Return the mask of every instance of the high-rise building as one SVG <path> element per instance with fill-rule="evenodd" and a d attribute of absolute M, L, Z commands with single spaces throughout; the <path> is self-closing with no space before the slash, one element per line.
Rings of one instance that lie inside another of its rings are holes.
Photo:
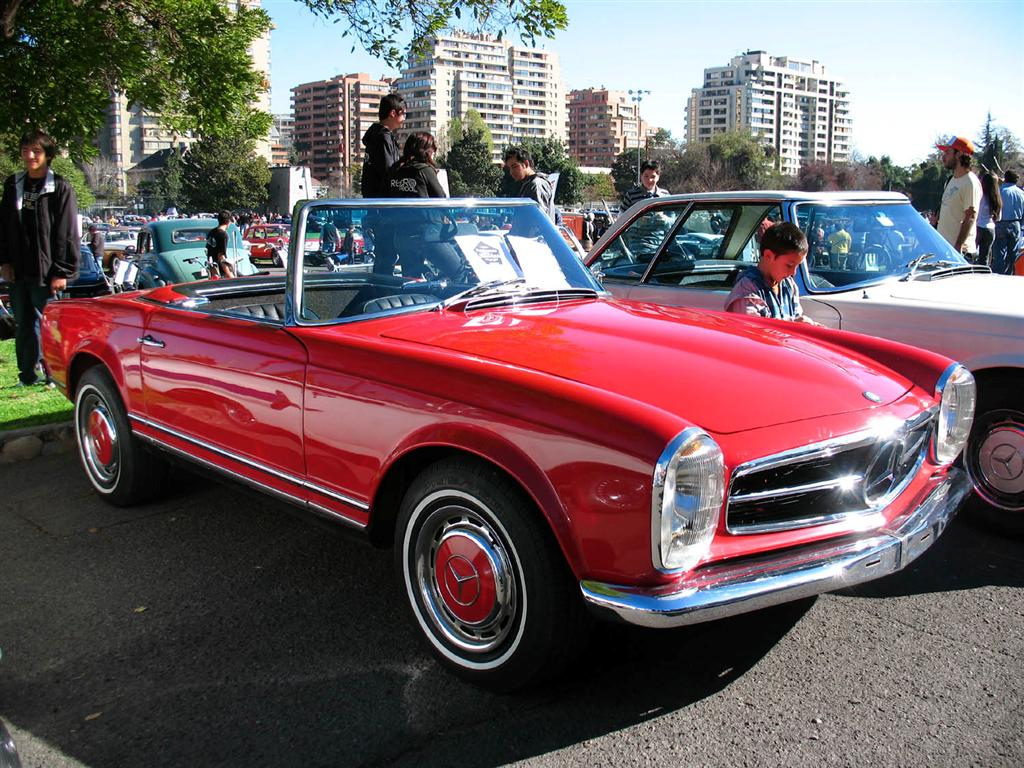
<path fill-rule="evenodd" d="M 364 156 L 361 138 L 370 125 L 377 120 L 380 98 L 391 91 L 392 83 L 389 79 L 376 80 L 363 73 L 336 76 L 331 79 L 301 84 L 292 88 L 293 132 L 294 147 L 300 163 L 311 168 L 314 178 L 332 187 L 335 195 L 349 192 L 349 171 L 353 163 L 361 162 Z"/>
<path fill-rule="evenodd" d="M 194 140 L 192 136 L 172 132 L 162 126 L 159 113 L 146 111 L 137 104 L 130 104 L 124 94 L 113 91 L 107 113 L 106 123 L 97 138 L 100 159 L 111 165 L 119 190 L 127 193 L 126 172 L 147 158 L 161 150 L 189 147 Z M 270 37 L 268 32 L 251 43 L 249 51 L 254 70 L 266 73 L 268 87 L 251 106 L 265 112 L 270 110 L 269 76 L 270 68 Z M 271 157 L 270 142 L 268 138 L 256 142 L 256 153 L 269 161 Z M 229 8 L 236 9 L 241 6 L 259 7 L 262 0 L 225 0 Z"/>
<path fill-rule="evenodd" d="M 411 60 L 396 82 L 396 88 L 406 101 L 406 119 L 403 132 L 426 131 L 443 140 L 452 118 L 463 118 L 470 109 L 476 110 L 490 129 L 495 149 L 495 159 L 499 159 L 503 147 L 526 139 L 554 137 L 566 141 L 566 125 L 565 86 L 561 79 L 559 59 L 555 52 L 516 46 L 488 35 L 456 32 L 435 39 L 431 50 L 421 59 Z"/>
<path fill-rule="evenodd" d="M 587 89 L 570 91 L 568 101 L 569 124 L 568 139 L 569 154 L 582 166 L 609 168 L 619 153 L 640 146 L 646 139 L 646 123 L 639 121 L 640 128 L 638 133 L 638 105 L 624 92 L 605 89 Z"/>
<path fill-rule="evenodd" d="M 271 149 L 271 157 L 270 162 L 271 166 L 284 166 L 289 165 L 289 160 L 293 144 L 294 118 L 292 114 L 274 114 L 269 138 Z"/>
<path fill-rule="evenodd" d="M 848 162 L 850 157 L 851 126 L 848 91 L 840 81 L 827 75 L 824 66 L 819 62 L 772 56 L 763 51 L 749 51 L 732 59 L 728 65 L 704 69 L 704 86 L 692 90 L 686 109 L 686 134 L 688 142 L 708 141 L 715 133 L 747 129 L 774 150 L 776 168 L 784 174 L 795 175 L 804 162 Z"/>

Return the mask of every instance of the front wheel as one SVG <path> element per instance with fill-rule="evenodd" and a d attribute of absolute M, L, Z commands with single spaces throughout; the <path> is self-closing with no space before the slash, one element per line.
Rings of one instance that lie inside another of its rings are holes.
<path fill-rule="evenodd" d="M 980 497 L 991 506 L 1024 520 L 1024 414 L 1014 393 L 1012 384 L 1000 383 L 979 394 L 976 417 L 964 456 L 966 468 Z"/>
<path fill-rule="evenodd" d="M 127 506 L 148 499 L 161 487 L 166 471 L 166 464 L 161 458 L 146 450 L 132 433 L 126 412 L 114 382 L 106 371 L 99 367 L 93 367 L 83 375 L 76 392 L 74 410 L 76 439 L 80 456 L 87 475 L 96 492 L 105 500 L 116 506 Z"/>
<path fill-rule="evenodd" d="M 414 616 L 436 656 L 459 675 L 477 684 L 497 690 L 509 690 L 534 684 L 563 668 L 585 639 L 590 622 L 559 550 L 529 499 L 512 481 L 490 466 L 468 459 L 453 459 L 437 462 L 417 478 L 404 496 L 396 530 L 396 565 Z"/>

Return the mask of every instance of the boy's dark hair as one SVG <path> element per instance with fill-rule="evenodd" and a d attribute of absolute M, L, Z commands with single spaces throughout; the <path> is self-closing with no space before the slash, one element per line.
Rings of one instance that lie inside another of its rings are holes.
<path fill-rule="evenodd" d="M 647 160 L 642 163 L 640 172 L 642 173 L 647 170 L 653 170 L 660 173 L 660 165 L 659 161 L 653 160 Z"/>
<path fill-rule="evenodd" d="M 21 138 L 20 143 L 20 148 L 37 144 L 43 149 L 47 159 L 47 166 L 51 163 L 56 154 L 57 147 L 54 141 L 49 135 L 42 131 L 38 130 L 27 131 Z"/>
<path fill-rule="evenodd" d="M 1019 177 L 1018 173 L 1014 170 L 1007 170 L 1004 175 L 1004 182 L 1016 185 L 1019 181 Z"/>
<path fill-rule="evenodd" d="M 772 251 L 775 255 L 779 255 L 794 252 L 804 254 L 808 253 L 808 242 L 804 234 L 795 224 L 788 222 L 782 222 L 769 227 L 761 237 L 760 246 L 762 258 L 766 250 Z"/>
<path fill-rule="evenodd" d="M 223 210 L 218 213 L 218 225 L 230 223 L 232 216 L 230 212 L 226 210 Z"/>
<path fill-rule="evenodd" d="M 503 160 L 507 162 L 509 159 L 513 158 L 518 162 L 529 167 L 533 167 L 533 161 L 528 151 L 522 147 L 510 147 L 504 152 Z"/>
<path fill-rule="evenodd" d="M 381 98 L 378 111 L 378 117 L 381 122 L 390 116 L 391 111 L 401 112 L 405 110 L 404 101 L 404 97 L 397 93 L 389 93 Z"/>

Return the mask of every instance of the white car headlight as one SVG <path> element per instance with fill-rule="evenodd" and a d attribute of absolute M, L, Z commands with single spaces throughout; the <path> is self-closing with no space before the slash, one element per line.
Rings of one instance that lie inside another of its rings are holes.
<path fill-rule="evenodd" d="M 937 383 L 935 395 L 940 399 L 940 404 L 934 446 L 934 458 L 937 464 L 946 464 L 952 462 L 966 445 L 972 426 L 976 402 L 976 387 L 973 375 L 965 368 L 958 364 L 952 364 L 942 375 Z"/>
<path fill-rule="evenodd" d="M 712 438 L 698 428 L 688 428 L 675 437 L 664 450 L 655 470 L 652 503 L 652 553 L 654 565 L 660 570 L 691 569 L 708 553 L 718 522 L 725 496 L 724 461 L 722 451 Z"/>

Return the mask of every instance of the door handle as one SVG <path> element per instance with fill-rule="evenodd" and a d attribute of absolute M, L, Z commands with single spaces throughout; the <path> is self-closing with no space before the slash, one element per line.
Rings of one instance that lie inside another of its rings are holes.
<path fill-rule="evenodd" d="M 147 334 L 146 336 L 140 337 L 136 340 L 145 346 L 148 346 L 160 348 L 165 348 L 165 343 L 161 341 L 154 339 L 151 335 Z"/>

